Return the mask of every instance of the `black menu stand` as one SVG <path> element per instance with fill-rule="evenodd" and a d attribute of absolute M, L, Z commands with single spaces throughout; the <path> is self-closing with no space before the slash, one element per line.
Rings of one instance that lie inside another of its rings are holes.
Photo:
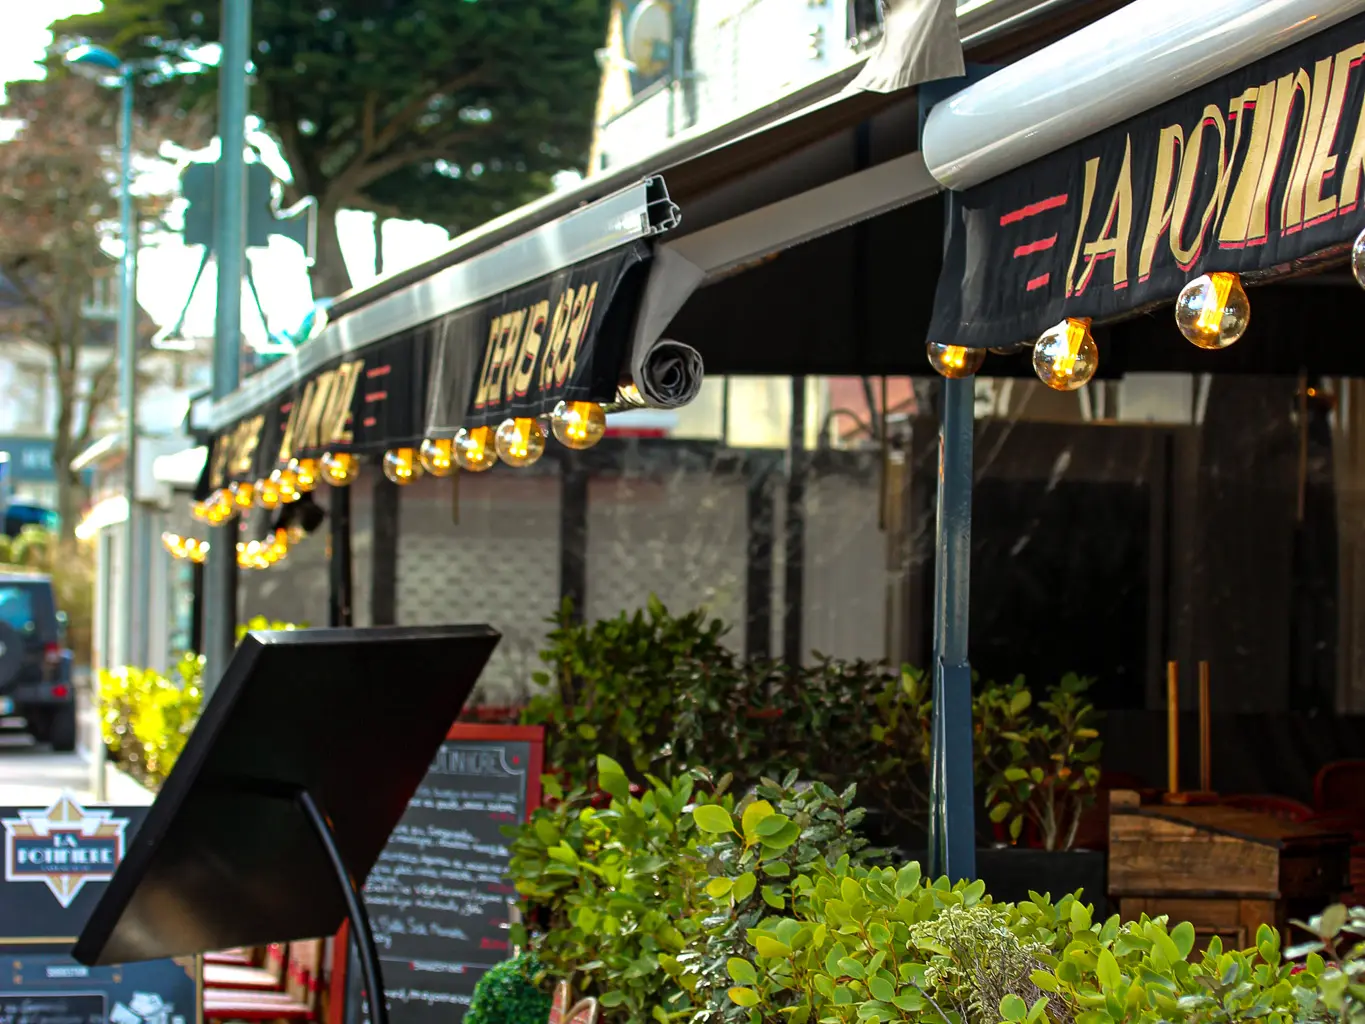
<path fill-rule="evenodd" d="M 89 966 L 141 961 L 331 935 L 349 919 L 374 1024 L 388 1024 L 377 948 L 360 891 L 500 637 L 487 625 L 257 632 L 245 637 L 72 952 L 75 959 Z"/>

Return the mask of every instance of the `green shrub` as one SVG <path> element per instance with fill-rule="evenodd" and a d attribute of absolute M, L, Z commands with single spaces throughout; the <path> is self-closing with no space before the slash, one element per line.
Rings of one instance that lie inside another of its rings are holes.
<path fill-rule="evenodd" d="M 545 1024 L 551 1008 L 551 997 L 537 985 L 537 980 L 544 972 L 539 960 L 531 953 L 522 953 L 493 967 L 479 979 L 475 986 L 470 1007 L 464 1018 L 464 1024 Z"/>
<path fill-rule="evenodd" d="M 734 678 L 734 655 L 720 643 L 725 627 L 700 609 L 676 618 L 652 595 L 645 610 L 587 624 L 575 622 L 567 599 L 554 619 L 548 648 L 540 654 L 550 671 L 535 674 L 534 681 L 543 690 L 530 701 L 522 721 L 546 726 L 546 763 L 562 774 L 570 786 L 590 786 L 599 752 L 625 766 L 637 778 L 658 768 L 674 737 L 674 712 L 680 693 L 714 689 L 706 677 L 715 672 L 728 681 Z"/>
<path fill-rule="evenodd" d="M 183 749 L 201 710 L 203 658 L 186 653 L 176 665 L 176 680 L 168 679 L 153 670 L 127 667 L 116 670 L 100 670 L 97 681 L 102 735 L 111 760 L 150 788 L 157 789 L 170 772 Z"/>
<path fill-rule="evenodd" d="M 662 959 L 682 953 L 699 928 L 707 870 L 699 853 L 691 809 L 696 806 L 730 807 L 732 802 L 720 784 L 709 794 L 698 793 L 691 775 L 666 783 L 653 778 L 640 796 L 632 796 L 623 766 L 601 755 L 594 774 L 611 799 L 607 807 L 595 808 L 584 789 L 565 795 L 548 776 L 547 793 L 554 806 L 538 810 L 527 825 L 506 829 L 512 839 L 510 871 L 522 901 L 522 916 L 532 927 L 514 926 L 513 944 L 530 946 L 555 980 L 570 980 L 575 992 L 599 999 L 603 1022 L 636 1022 L 686 1010 L 686 996 L 661 967 Z"/>
<path fill-rule="evenodd" d="M 711 1020 L 744 1021 L 749 1011 L 730 1000 L 728 992 L 735 982 L 730 967 L 748 954 L 750 932 L 772 913 L 792 910 L 795 895 L 792 884 L 819 867 L 843 858 L 860 856 L 867 844 L 854 830 L 866 812 L 853 806 L 854 787 L 839 795 L 820 782 L 798 788 L 795 769 L 780 783 L 767 779 L 732 812 L 721 806 L 696 808 L 692 815 L 705 840 L 700 849 L 714 877 L 705 886 L 714 908 L 702 923 L 703 934 L 693 948 L 663 961 L 665 967 L 691 995 L 693 1003 Z"/>

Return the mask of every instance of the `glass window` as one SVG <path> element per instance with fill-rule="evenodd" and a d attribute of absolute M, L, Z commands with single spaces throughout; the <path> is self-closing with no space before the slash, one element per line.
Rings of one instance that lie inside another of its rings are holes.
<path fill-rule="evenodd" d="M 21 632 L 31 632 L 34 627 L 34 614 L 31 588 L 0 584 L 0 622 L 5 624 Z"/>

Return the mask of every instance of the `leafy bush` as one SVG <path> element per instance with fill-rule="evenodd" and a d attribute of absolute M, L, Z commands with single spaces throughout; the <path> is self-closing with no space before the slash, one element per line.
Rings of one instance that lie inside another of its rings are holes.
<path fill-rule="evenodd" d="M 821 864 L 860 855 L 867 843 L 853 831 L 866 812 L 853 806 L 854 787 L 839 795 L 820 782 L 798 788 L 795 769 L 780 783 L 767 779 L 732 812 L 723 806 L 697 807 L 692 814 L 706 841 L 700 849 L 714 876 L 705 888 L 715 908 L 702 923 L 703 938 L 693 947 L 675 957 L 663 958 L 664 967 L 690 994 L 694 1004 L 713 1020 L 743 1021 L 749 1017 L 747 1009 L 728 998 L 732 980 L 729 966 L 747 954 L 749 932 L 774 911 L 790 910 L 794 894 L 789 887 Z"/>
<path fill-rule="evenodd" d="M 546 725 L 546 762 L 560 772 L 570 786 L 589 786 L 601 752 L 639 777 L 654 769 L 673 738 L 673 716 L 676 696 L 694 685 L 712 671 L 730 674 L 735 656 L 720 644 L 725 626 L 698 610 L 676 618 L 652 595 L 646 610 L 588 624 L 575 622 L 567 599 L 554 619 L 549 647 L 540 654 L 551 670 L 536 674 L 533 681 L 545 691 L 532 698 L 523 716 L 524 723 Z"/>
<path fill-rule="evenodd" d="M 173 768 L 198 717 L 202 702 L 203 657 L 187 653 L 175 666 L 176 681 L 169 679 L 152 670 L 129 667 L 113 670 L 100 670 L 98 677 L 101 729 L 105 745 L 113 762 L 153 790 L 158 788 Z"/>
<path fill-rule="evenodd" d="M 552 806 L 538 810 L 527 825 L 506 829 L 511 839 L 511 873 L 522 900 L 522 914 L 532 927 L 515 926 L 511 937 L 516 945 L 529 945 L 555 978 L 570 981 L 576 992 L 599 999 L 603 1021 L 625 1024 L 685 1009 L 685 995 L 660 965 L 663 958 L 681 953 L 698 930 L 707 870 L 697 850 L 698 835 L 690 812 L 693 806 L 727 808 L 733 803 L 719 783 L 710 794 L 699 793 L 690 774 L 667 783 L 653 778 L 640 797 L 633 796 L 622 765 L 601 755 L 595 771 L 599 786 L 612 796 L 608 805 L 597 809 L 584 789 L 564 795 L 552 777 L 545 777 Z"/>
<path fill-rule="evenodd" d="M 545 1024 L 551 1008 L 551 997 L 537 986 L 537 981 L 544 971 L 537 957 L 531 953 L 522 953 L 515 957 L 498 964 L 485 973 L 475 985 L 470 1008 L 464 1018 L 465 1024 Z"/>
<path fill-rule="evenodd" d="M 308 628 L 308 623 L 294 623 L 269 619 L 264 616 L 256 616 L 244 623 L 239 623 L 236 628 L 236 643 L 240 644 L 249 631 L 289 631 Z"/>
<path fill-rule="evenodd" d="M 1032 696 L 1021 676 L 1008 686 L 989 688 L 975 700 L 974 719 L 977 724 L 977 778 L 986 782 L 986 805 L 991 822 L 1009 821 L 1009 835 L 1018 840 L 1026 823 L 1033 823 L 1046 850 L 1068 849 L 1073 845 L 1083 811 L 1095 801 L 1102 744 L 1092 723 L 1099 715 L 1084 696 L 1093 681 L 1068 673 L 1036 707 L 1043 715 L 1035 715 Z"/>

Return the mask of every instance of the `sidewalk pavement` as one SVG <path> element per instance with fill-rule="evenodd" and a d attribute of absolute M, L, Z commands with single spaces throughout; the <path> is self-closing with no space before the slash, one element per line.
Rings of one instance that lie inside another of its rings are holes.
<path fill-rule="evenodd" d="M 21 735 L 2 735 L 0 739 L 0 807 L 48 807 L 64 793 L 69 793 L 82 803 L 94 802 L 92 766 L 85 752 L 57 754 Z M 154 795 L 127 776 L 106 765 L 106 783 L 107 803 L 123 806 L 145 806 L 152 802 Z"/>

